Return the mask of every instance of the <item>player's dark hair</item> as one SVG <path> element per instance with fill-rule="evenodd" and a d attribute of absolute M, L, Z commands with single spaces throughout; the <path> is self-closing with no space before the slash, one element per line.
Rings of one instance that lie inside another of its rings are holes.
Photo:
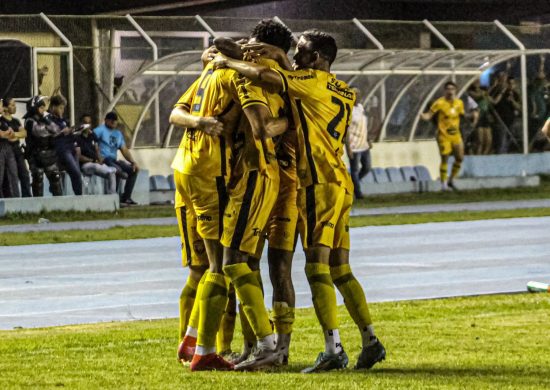
<path fill-rule="evenodd" d="M 457 85 L 453 82 L 451 81 L 447 81 L 444 86 L 445 90 L 448 86 L 452 86 L 456 88 L 457 88 Z"/>
<path fill-rule="evenodd" d="M 307 41 L 311 42 L 312 48 L 313 51 L 317 51 L 322 57 L 328 61 L 330 66 L 336 58 L 337 51 L 337 47 L 335 39 L 330 35 L 324 32 L 314 29 L 305 31 L 302 35 Z"/>
<path fill-rule="evenodd" d="M 54 106 L 66 105 L 67 103 L 66 99 L 63 96 L 59 95 L 55 95 L 51 97 L 50 101 L 50 105 L 51 107 Z"/>
<path fill-rule="evenodd" d="M 255 26 L 250 36 L 252 38 L 256 38 L 258 41 L 272 45 L 280 48 L 286 52 L 288 52 L 291 46 L 293 38 L 292 37 L 292 32 L 286 26 L 271 19 L 263 19 Z"/>
<path fill-rule="evenodd" d="M 4 107 L 8 105 L 10 101 L 14 99 L 13 97 L 9 96 L 5 97 L 2 98 L 2 99 Z"/>

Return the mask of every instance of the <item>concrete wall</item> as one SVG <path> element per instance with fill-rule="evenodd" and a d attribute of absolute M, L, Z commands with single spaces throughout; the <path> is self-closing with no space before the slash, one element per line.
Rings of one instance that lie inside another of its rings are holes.
<path fill-rule="evenodd" d="M 425 165 L 434 179 L 439 177 L 439 155 L 437 145 L 434 139 L 429 141 L 405 142 L 381 142 L 375 144 L 371 153 L 373 166 L 378 167 L 396 167 L 420 165 Z M 133 149 L 132 153 L 141 167 L 149 170 L 150 175 L 167 175 L 173 172 L 170 166 L 172 160 L 176 152 L 176 148 L 153 148 L 149 149 Z"/>

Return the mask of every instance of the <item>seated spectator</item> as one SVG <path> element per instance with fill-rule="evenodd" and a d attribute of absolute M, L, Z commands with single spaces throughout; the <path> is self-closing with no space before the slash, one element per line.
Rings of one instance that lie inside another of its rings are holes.
<path fill-rule="evenodd" d="M 15 100 L 9 97 L 4 99 L 3 98 L 4 106 L 3 117 L 10 128 L 14 131 L 14 135 L 9 140 L 16 161 L 18 177 L 21 189 L 21 193 L 23 197 L 32 197 L 30 181 L 30 174 L 25 161 L 24 154 L 24 149 L 20 143 L 20 139 L 24 140 L 27 136 L 27 132 L 18 119 L 12 116 L 16 113 L 16 107 Z"/>
<path fill-rule="evenodd" d="M 118 179 L 126 179 L 125 187 L 120 199 L 121 204 L 130 205 L 138 204 L 130 198 L 138 175 L 139 167 L 133 158 L 125 143 L 123 135 L 117 128 L 118 122 L 118 115 L 114 112 L 110 112 L 106 114 L 104 124 L 94 129 L 94 133 L 98 139 L 100 155 L 104 158 L 103 163 L 116 169 Z M 125 160 L 117 160 L 117 152 L 120 151 Z"/>
<path fill-rule="evenodd" d="M 0 198 L 16 197 L 20 196 L 19 191 L 16 160 L 11 146 L 9 140 L 14 137 L 14 130 L 9 125 L 3 115 L 0 119 Z M 0 103 L 0 112 L 2 108 L 2 103 Z M 4 185 L 4 181 L 6 178 L 6 185 Z"/>
<path fill-rule="evenodd" d="M 98 140 L 91 128 L 91 123 L 82 123 L 79 128 L 76 140 L 77 148 L 79 148 L 79 155 L 80 167 L 83 174 L 89 176 L 96 175 L 106 179 L 108 184 L 106 189 L 106 193 L 111 194 L 116 193 L 116 168 L 108 166 L 105 164 L 99 152 Z M 81 122 L 85 122 L 84 115 L 81 121 Z"/>
<path fill-rule="evenodd" d="M 50 102 L 49 111 L 51 115 L 51 120 L 59 127 L 60 131 L 54 142 L 56 152 L 58 157 L 58 161 L 63 169 L 69 174 L 74 194 L 77 195 L 82 195 L 82 180 L 75 143 L 74 128 L 69 127 L 67 122 L 63 117 L 66 101 L 62 96 L 56 95 L 51 98 Z"/>

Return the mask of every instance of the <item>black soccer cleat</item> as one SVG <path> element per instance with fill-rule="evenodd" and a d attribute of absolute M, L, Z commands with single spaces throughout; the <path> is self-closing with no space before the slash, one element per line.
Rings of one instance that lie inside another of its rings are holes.
<path fill-rule="evenodd" d="M 376 363 L 380 362 L 385 359 L 386 355 L 386 351 L 384 347 L 378 339 L 376 342 L 368 347 L 363 347 L 356 364 L 354 369 L 358 370 L 363 369 L 369 369 L 373 367 Z"/>

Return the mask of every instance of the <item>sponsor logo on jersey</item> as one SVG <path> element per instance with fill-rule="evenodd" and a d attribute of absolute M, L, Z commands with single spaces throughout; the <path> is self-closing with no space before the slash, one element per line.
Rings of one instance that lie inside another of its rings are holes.
<path fill-rule="evenodd" d="M 212 221 L 212 217 L 207 215 L 201 214 L 203 215 L 198 215 L 197 218 L 198 221 L 205 221 L 209 222 Z"/>
<path fill-rule="evenodd" d="M 252 230 L 253 232 L 253 236 L 261 236 L 262 234 L 262 229 L 257 228 L 253 228 Z"/>
<path fill-rule="evenodd" d="M 323 228 L 326 227 L 333 229 L 334 229 L 334 224 L 329 221 L 325 221 L 320 223 Z"/>
<path fill-rule="evenodd" d="M 201 239 L 200 239 L 193 242 L 193 248 L 195 252 L 196 253 L 200 255 L 204 254 L 205 252 L 205 248 L 204 241 Z"/>
<path fill-rule="evenodd" d="M 350 100 L 353 100 L 354 94 L 353 92 L 346 87 L 341 86 L 340 82 L 336 81 L 338 80 L 332 79 L 334 80 L 329 80 L 327 83 L 327 87 L 330 91 L 334 92 L 343 97 Z"/>
<path fill-rule="evenodd" d="M 291 80 L 295 80 L 302 81 L 315 78 L 315 76 L 313 75 L 306 75 L 300 76 L 288 75 L 287 77 Z"/>
<path fill-rule="evenodd" d="M 285 222 L 290 222 L 291 220 L 290 218 L 286 217 L 276 217 L 277 222 L 278 221 Z"/>

